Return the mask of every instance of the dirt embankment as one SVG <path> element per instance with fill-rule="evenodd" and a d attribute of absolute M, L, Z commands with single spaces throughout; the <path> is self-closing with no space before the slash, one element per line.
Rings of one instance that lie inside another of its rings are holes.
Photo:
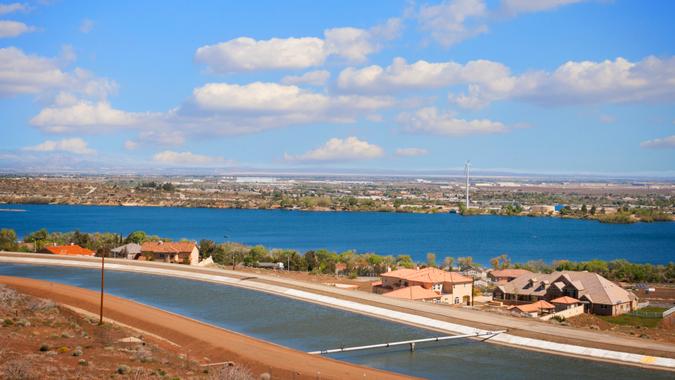
<path fill-rule="evenodd" d="M 269 373 L 272 378 L 289 379 L 403 379 L 408 377 L 312 355 L 266 342 L 124 299 L 106 295 L 104 305 L 104 316 L 135 329 L 138 337 L 138 331 L 145 333 L 145 339 L 152 341 L 152 336 L 161 337 L 153 342 L 158 351 L 155 356 L 163 358 L 160 363 L 172 363 L 177 356 L 175 368 L 164 364 L 150 363 L 153 370 L 174 371 L 176 375 L 197 378 L 209 377 L 203 371 L 202 364 L 226 362 L 232 361 L 247 368 L 254 373 Z M 0 283 L 27 295 L 44 298 L 92 313 L 98 313 L 100 294 L 92 291 L 50 282 L 6 276 L 0 276 Z M 120 365 L 126 365 L 131 369 L 142 367 L 140 359 L 134 361 L 129 358 L 136 354 L 128 352 L 117 360 L 120 364 L 101 366 L 102 370 L 116 373 Z M 33 347 L 38 340 L 43 338 L 38 330 L 37 339 L 26 337 L 26 342 L 10 346 L 16 352 L 27 350 L 40 353 L 40 345 Z M 80 356 L 67 356 L 65 352 L 59 353 L 60 345 L 52 355 L 61 355 L 66 359 L 53 362 L 62 366 L 78 368 Z M 81 335 L 84 330 L 88 336 L 96 336 L 100 328 L 89 323 L 77 323 L 81 328 L 72 327 Z M 122 330 L 103 336 L 108 344 L 120 335 L 127 335 L 129 331 Z M 63 344 L 71 352 L 71 346 L 86 344 L 81 342 L 57 342 L 55 336 L 53 345 Z M 88 349 L 84 349 L 82 359 L 96 361 L 95 349 L 91 351 L 92 359 L 86 357 Z M 7 327 L 2 327 L 0 336 L 11 335 Z M 68 370 L 57 370 L 55 378 L 62 377 Z M 3 315 L 3 318 L 14 321 L 19 316 Z M 53 351 L 48 343 L 45 352 Z M 103 346 L 100 352 L 111 352 Z M 1 353 L 5 355 L 7 348 L 6 344 Z M 117 331 L 105 325 L 103 329 Z M 89 378 L 99 378 L 99 373 Z"/>

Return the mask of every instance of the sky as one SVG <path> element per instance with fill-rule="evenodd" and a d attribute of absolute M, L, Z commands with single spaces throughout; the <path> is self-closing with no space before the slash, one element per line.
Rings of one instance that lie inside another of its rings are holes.
<path fill-rule="evenodd" d="M 303 170 L 353 169 L 390 172 L 458 169 L 469 159 L 475 169 L 531 173 L 675 175 L 675 2 L 624 0 L 456 0 L 436 2 L 383 0 L 359 1 L 147 1 L 57 1 L 0 2 L 0 170 L 92 170 L 185 168 Z"/>

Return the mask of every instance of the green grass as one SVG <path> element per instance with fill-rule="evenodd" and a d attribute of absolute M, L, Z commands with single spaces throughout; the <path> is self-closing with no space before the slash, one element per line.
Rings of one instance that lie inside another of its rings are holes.
<path fill-rule="evenodd" d="M 605 321 L 609 323 L 628 326 L 638 326 L 643 327 L 654 328 L 658 325 L 662 318 L 648 318 L 630 315 L 631 314 L 624 314 L 617 316 L 597 316 Z"/>
<path fill-rule="evenodd" d="M 639 310 L 639 311 L 648 312 L 661 312 L 661 313 L 669 309 L 666 308 L 653 306 L 648 306 L 640 309 Z"/>

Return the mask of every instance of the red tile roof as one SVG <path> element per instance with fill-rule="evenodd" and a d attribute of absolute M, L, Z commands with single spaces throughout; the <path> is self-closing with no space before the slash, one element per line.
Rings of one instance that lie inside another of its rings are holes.
<path fill-rule="evenodd" d="M 414 300 L 433 299 L 437 298 L 441 298 L 441 295 L 430 289 L 424 288 L 418 285 L 407 287 L 402 288 L 383 294 L 384 296 L 394 298 Z"/>
<path fill-rule="evenodd" d="M 529 304 L 513 306 L 511 309 L 515 308 L 525 313 L 539 312 L 540 310 L 555 309 L 555 306 L 543 300 L 539 300 L 539 301 Z"/>
<path fill-rule="evenodd" d="M 95 252 L 89 249 L 81 247 L 78 245 L 64 245 L 60 246 L 46 246 L 45 249 L 48 253 L 59 255 L 71 255 L 90 256 L 94 256 Z"/>
<path fill-rule="evenodd" d="M 522 269 L 501 269 L 499 270 L 493 270 L 489 272 L 493 277 L 498 278 L 507 277 L 512 278 L 510 277 L 515 278 L 525 274 L 531 274 L 532 272 L 528 270 Z"/>
<path fill-rule="evenodd" d="M 420 269 L 401 269 L 381 274 L 381 277 L 387 277 L 400 279 L 414 282 L 429 283 L 439 283 L 443 282 L 456 283 L 470 283 L 474 280 L 470 277 L 464 276 L 457 272 L 449 272 L 431 267 Z"/>
<path fill-rule="evenodd" d="M 159 242 L 148 242 L 142 243 L 141 248 L 141 252 L 168 253 L 191 253 L 196 246 L 193 242 Z"/>
<path fill-rule="evenodd" d="M 581 301 L 577 299 L 571 297 L 565 296 L 551 300 L 550 302 L 554 304 L 577 304 L 581 303 Z"/>

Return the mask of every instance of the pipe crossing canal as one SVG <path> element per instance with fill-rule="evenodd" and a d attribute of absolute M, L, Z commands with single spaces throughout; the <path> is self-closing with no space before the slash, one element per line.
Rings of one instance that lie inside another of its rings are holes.
<path fill-rule="evenodd" d="M 483 341 L 491 338 L 501 333 L 505 333 L 507 330 L 502 330 L 498 331 L 478 332 L 472 334 L 447 336 L 401 341 L 377 344 L 348 347 L 342 347 L 334 349 L 329 349 L 317 351 L 311 351 L 307 354 L 316 355 L 321 355 L 344 352 L 368 350 L 372 349 L 394 347 L 394 346 L 409 345 L 411 352 L 415 351 L 416 343 L 436 342 L 457 339 L 485 337 Z"/>

